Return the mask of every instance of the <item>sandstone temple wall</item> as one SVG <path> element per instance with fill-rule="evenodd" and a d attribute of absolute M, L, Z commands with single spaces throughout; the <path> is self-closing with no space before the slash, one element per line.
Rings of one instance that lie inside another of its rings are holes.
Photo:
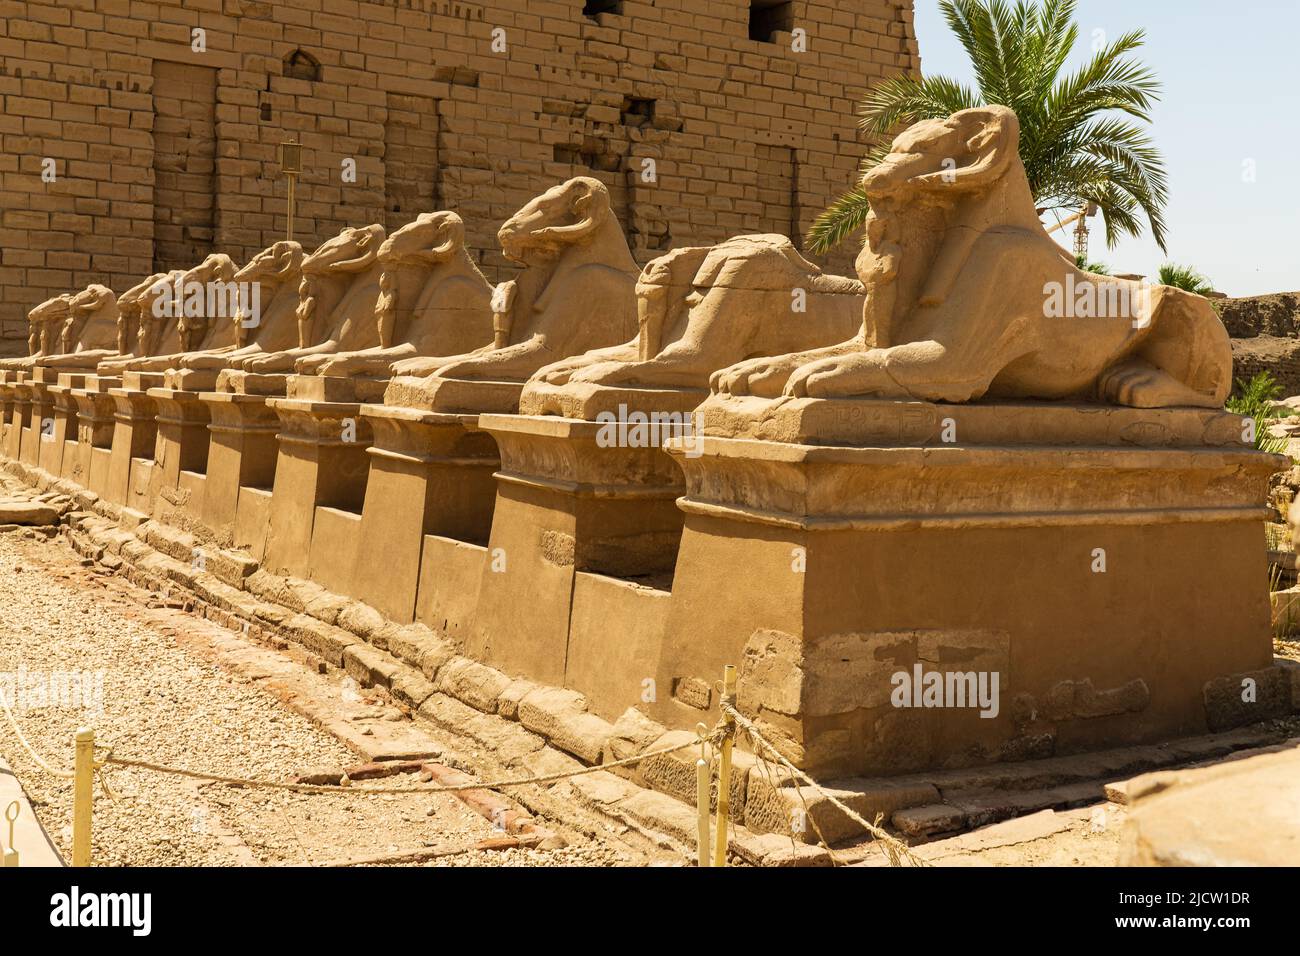
<path fill-rule="evenodd" d="M 469 245 L 493 281 L 513 274 L 494 241 L 497 226 L 528 198 L 576 174 L 595 175 L 609 186 L 635 257 L 643 263 L 666 250 L 760 230 L 800 235 L 831 198 L 851 183 L 864 147 L 855 120 L 855 102 L 874 80 L 919 67 L 911 0 L 655 0 L 498 0 L 494 2 L 310 0 L 63 0 L 53 3 L 0 0 L 0 355 L 25 352 L 27 310 L 52 295 L 99 281 L 120 292 L 154 271 L 191 265 L 216 250 L 242 262 L 285 234 L 285 182 L 278 172 L 278 143 L 293 136 L 304 144 L 294 235 L 309 249 L 346 226 L 375 222 L 394 228 L 431 209 L 455 209 L 467 223 Z M 836 272 L 851 273 L 852 248 L 822 263 Z M 807 50 L 791 49 L 795 29 L 807 30 Z M 356 182 L 344 182 L 345 161 L 355 160 Z M 643 180 L 647 158 L 655 161 L 654 182 Z M 204 51 L 194 50 L 194 28 L 203 30 Z"/>

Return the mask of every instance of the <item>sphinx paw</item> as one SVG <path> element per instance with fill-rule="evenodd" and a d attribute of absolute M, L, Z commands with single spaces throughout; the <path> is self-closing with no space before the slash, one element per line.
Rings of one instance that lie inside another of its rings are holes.
<path fill-rule="evenodd" d="M 1115 404 L 1137 408 L 1154 408 L 1184 405 L 1203 406 L 1213 406 L 1213 402 L 1163 371 L 1144 362 L 1125 362 L 1104 372 L 1098 379 L 1098 393 L 1103 400 Z"/>
<path fill-rule="evenodd" d="M 583 363 L 573 362 L 562 362 L 542 369 L 536 377 L 543 383 L 557 386 L 567 384 L 579 370 L 585 367 Z"/>
<path fill-rule="evenodd" d="M 621 384 L 631 380 L 642 367 L 641 363 L 601 362 L 594 364 L 588 365 L 575 371 L 570 377 L 569 382 L 582 382 L 607 385 Z"/>

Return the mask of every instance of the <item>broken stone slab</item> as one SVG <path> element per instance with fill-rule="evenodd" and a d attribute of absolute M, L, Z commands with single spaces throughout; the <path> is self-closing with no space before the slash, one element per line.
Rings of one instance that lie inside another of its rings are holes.
<path fill-rule="evenodd" d="M 399 664 L 390 679 L 389 690 L 395 700 L 415 710 L 437 691 L 437 687 L 418 670 L 409 666 Z"/>
<path fill-rule="evenodd" d="M 573 691 L 556 688 L 541 688 L 526 695 L 519 703 L 519 720 L 527 728 L 545 737 L 553 744 L 590 764 L 598 763 L 603 749 L 612 731 L 612 724 L 586 711 L 586 700 L 584 696 Z"/>
<path fill-rule="evenodd" d="M 686 745 L 682 749 L 649 757 L 634 765 L 633 779 L 644 785 L 695 807 L 697 800 L 696 763 L 700 755 L 698 746 L 689 746 L 697 742 L 697 735 L 690 731 L 668 731 L 651 743 L 647 750 L 654 751 L 669 747 Z M 737 822 L 743 819 L 748 784 L 755 761 L 751 754 L 734 749 L 729 789 L 730 813 Z M 716 761 L 711 775 L 710 808 L 716 810 L 718 795 L 717 765 Z"/>
<path fill-rule="evenodd" d="M 1300 858 L 1300 747 L 1294 743 L 1284 749 L 1200 769 L 1168 771 L 1130 781 L 1131 806 L 1125 822 L 1120 851 L 1121 866 L 1291 866 Z"/>
<path fill-rule="evenodd" d="M 351 601 L 340 611 L 337 621 L 338 626 L 347 629 L 359 637 L 368 639 L 371 635 L 382 630 L 389 625 L 389 621 L 375 609 L 359 601 Z"/>
<path fill-rule="evenodd" d="M 426 655 L 433 650 L 445 650 L 449 656 L 452 652 L 451 646 L 440 640 L 429 628 L 419 624 L 410 624 L 393 630 L 387 637 L 387 650 L 399 659 L 416 668 L 421 668 Z"/>
<path fill-rule="evenodd" d="M 285 631 L 288 637 L 303 646 L 318 657 L 336 666 L 344 667 L 344 653 L 346 649 L 362 643 L 356 636 L 347 631 L 318 621 L 305 614 L 298 614 L 290 619 L 285 625 Z"/>
<path fill-rule="evenodd" d="M 1098 780 L 1038 790 L 1005 792 L 996 790 L 984 791 L 945 791 L 943 795 L 945 803 L 965 811 L 967 827 L 975 828 L 1045 809 L 1068 809 L 1096 803 L 1105 798 L 1105 789 Z"/>
<path fill-rule="evenodd" d="M 883 826 L 893 813 L 907 808 L 938 803 L 941 798 L 937 788 L 927 783 L 894 783 L 888 780 L 851 779 L 827 784 L 820 789 L 809 786 L 773 786 L 769 777 L 760 767 L 750 771 L 749 789 L 744 809 L 744 826 L 757 833 L 771 833 L 793 837 L 807 843 L 816 843 L 822 838 L 833 844 L 852 839 L 870 839 L 865 829 L 831 801 L 832 796 L 866 821 Z"/>
<path fill-rule="evenodd" d="M 495 669 L 463 657 L 454 657 L 439 668 L 436 682 L 438 689 L 483 712 L 496 714 L 499 696 L 511 682 L 510 678 Z"/>
<path fill-rule="evenodd" d="M 1204 686 L 1204 700 L 1207 724 L 1212 731 L 1220 731 L 1285 716 L 1292 712 L 1292 675 L 1283 667 L 1271 666 L 1260 670 L 1233 674 L 1207 682 Z"/>
<path fill-rule="evenodd" d="M 1041 840 L 1070 829 L 1071 823 L 1070 817 L 1049 809 L 1009 820 L 956 836 L 946 837 L 912 848 L 912 854 L 925 864 L 944 866 L 951 858 L 967 859 L 974 854 L 997 848 Z M 889 857 L 880 853 L 871 853 L 852 865 L 866 867 L 885 867 L 890 865 Z"/>
<path fill-rule="evenodd" d="M 525 771 L 534 777 L 544 777 L 556 774 L 572 774 L 585 768 L 581 761 L 552 747 L 544 746 L 520 759 L 519 764 Z"/>
<path fill-rule="evenodd" d="M 31 501 L 5 500 L 0 502 L 0 523 L 25 526 L 47 526 L 57 523 L 60 511 L 56 506 Z"/>
<path fill-rule="evenodd" d="M 614 724 L 607 744 L 605 756 L 607 762 L 625 759 L 650 749 L 654 742 L 664 736 L 667 730 L 663 725 L 653 720 L 634 707 L 628 707 Z M 619 768 L 615 772 L 635 773 L 635 768 Z"/>
<path fill-rule="evenodd" d="M 891 818 L 892 825 L 909 837 L 928 837 L 936 834 L 959 831 L 966 827 L 966 813 L 959 808 L 942 804 L 933 804 L 924 806 L 907 808 L 894 813 Z"/>
<path fill-rule="evenodd" d="M 540 685 L 524 679 L 514 679 L 499 695 L 497 704 L 499 715 L 517 721 L 520 700 L 535 690 L 539 689 Z"/>
<path fill-rule="evenodd" d="M 390 687 L 393 677 L 401 665 L 389 655 L 362 642 L 357 642 L 344 648 L 342 656 L 343 666 L 348 675 L 352 677 L 364 686 L 373 686 Z"/>

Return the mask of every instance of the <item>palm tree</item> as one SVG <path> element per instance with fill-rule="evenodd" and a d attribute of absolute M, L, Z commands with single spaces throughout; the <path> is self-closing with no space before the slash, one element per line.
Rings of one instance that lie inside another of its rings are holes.
<path fill-rule="evenodd" d="M 1081 254 L 1076 254 L 1075 259 L 1076 267 L 1083 271 L 1105 276 L 1110 276 L 1109 267 L 1103 263 L 1091 261 L 1085 256 Z"/>
<path fill-rule="evenodd" d="M 1159 268 L 1158 277 L 1159 284 L 1175 287 L 1195 294 L 1204 296 L 1213 291 L 1213 285 L 1209 279 L 1192 267 L 1171 263 L 1165 263 Z"/>
<path fill-rule="evenodd" d="M 975 91 L 948 77 L 900 75 L 870 89 L 860 108 L 862 128 L 876 138 L 861 167 L 865 173 L 887 155 L 890 136 L 900 128 L 923 119 L 945 117 L 962 109 L 995 103 L 1013 108 L 1020 120 L 1020 153 L 1037 206 L 1043 211 L 1077 210 L 1092 201 L 1104 214 L 1108 245 L 1113 246 L 1122 235 L 1141 235 L 1139 214 L 1144 215 L 1157 245 L 1165 249 L 1166 176 L 1162 157 L 1135 119 L 1149 124 L 1149 111 L 1160 90 L 1153 73 L 1128 55 L 1144 43 L 1144 31 L 1131 31 L 1097 50 L 1088 62 L 1070 76 L 1061 72 L 1078 35 L 1073 19 L 1077 0 L 1018 0 L 1013 7 L 1005 0 L 940 0 L 941 11 L 971 59 L 979 91 Z M 837 199 L 814 223 L 806 239 L 812 252 L 826 253 L 864 226 L 870 202 L 859 186 Z"/>

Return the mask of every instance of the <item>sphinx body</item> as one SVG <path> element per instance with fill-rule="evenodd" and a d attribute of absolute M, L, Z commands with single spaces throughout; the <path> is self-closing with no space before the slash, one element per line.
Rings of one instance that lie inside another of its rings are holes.
<path fill-rule="evenodd" d="M 491 302 L 492 287 L 474 263 L 466 246 L 463 220 L 451 211 L 424 213 L 389 236 L 380 246 L 378 256 L 383 269 L 375 312 L 378 345 L 357 351 L 310 355 L 296 360 L 297 373 L 327 376 L 369 375 L 386 377 L 393 362 L 417 356 L 458 355 L 491 343 L 493 336 Z"/>
<path fill-rule="evenodd" d="M 32 368 L 43 357 L 55 354 L 59 349 L 58 345 L 62 331 L 67 321 L 74 296 L 67 292 L 45 300 L 30 310 L 27 317 L 29 331 L 27 356 L 0 360 L 0 369 L 17 370 Z"/>
<path fill-rule="evenodd" d="M 434 378 L 523 382 L 540 368 L 562 358 L 621 344 L 636 335 L 635 283 L 638 270 L 602 182 L 588 177 L 576 177 L 531 200 L 503 225 L 497 234 L 505 256 L 524 267 L 516 279 L 500 284 L 492 296 L 493 343 L 462 355 L 411 358 L 392 364 L 394 378 L 385 399 L 388 404 L 425 404 L 424 390 Z"/>
<path fill-rule="evenodd" d="M 126 371 L 147 371 L 158 372 L 177 367 L 182 358 L 192 352 L 203 350 L 232 350 L 234 337 L 229 321 L 222 321 L 221 313 L 229 299 L 226 293 L 237 269 L 228 255 L 215 253 L 206 257 L 202 263 L 178 275 L 175 271 L 166 276 L 168 288 L 151 277 L 155 284 L 147 294 L 151 316 L 175 327 L 174 337 L 166 329 L 152 330 L 159 347 L 149 354 L 101 361 L 99 374 L 113 375 Z M 210 314 L 208 304 L 218 303 L 216 310 Z M 142 308 L 141 327 L 143 331 L 146 319 Z M 179 351 L 171 350 L 178 343 Z M 146 343 L 142 350 L 151 347 Z"/>
<path fill-rule="evenodd" d="M 301 245 L 295 241 L 282 240 L 261 251 L 233 276 L 232 281 L 238 286 L 257 286 L 261 315 L 252 316 L 239 309 L 231 319 L 234 347 L 228 350 L 200 352 L 183 356 L 178 361 L 178 367 L 188 369 L 220 369 L 236 367 L 245 359 L 293 348 L 297 341 L 297 312 L 303 254 Z"/>
<path fill-rule="evenodd" d="M 639 331 L 636 339 L 618 348 L 592 352 L 542 368 L 530 383 L 531 391 L 540 392 L 540 385 L 562 386 L 569 383 L 704 390 L 713 371 L 744 359 L 789 352 L 803 347 L 839 341 L 851 335 L 861 322 L 864 286 L 855 279 L 827 275 L 797 252 L 789 238 L 777 235 L 750 235 L 733 238 L 716 246 L 675 250 L 648 263 L 636 285 Z M 541 410 L 558 410 L 558 405 L 543 400 Z"/>
<path fill-rule="evenodd" d="M 298 334 L 296 346 L 262 354 L 247 356 L 230 365 L 255 373 L 291 373 L 298 359 L 311 355 L 336 353 L 359 350 L 376 344 L 374 309 L 379 296 L 382 269 L 377 253 L 385 238 L 385 228 L 377 223 L 362 227 L 349 227 L 325 242 L 301 262 L 301 280 L 295 316 Z"/>
<path fill-rule="evenodd" d="M 44 356 L 38 364 L 55 368 L 94 368 L 99 361 L 122 354 L 120 346 L 127 344 L 121 340 L 117 297 L 107 286 L 92 284 L 72 297 L 68 305 L 68 312 L 60 336 L 60 354 Z"/>
<path fill-rule="evenodd" d="M 862 328 L 854 339 L 829 347 L 731 367 L 714 376 L 714 387 L 720 392 L 819 397 L 876 397 L 961 402 L 983 398 L 1092 400 L 1136 407 L 1188 406 L 1221 407 L 1231 386 L 1231 354 L 1227 333 L 1207 301 L 1179 290 L 1083 273 L 1040 225 L 1018 150 L 1018 120 L 1007 107 L 990 106 L 960 111 L 947 119 L 921 121 L 898 135 L 884 161 L 865 175 L 863 183 L 872 204 L 865 247 L 856 264 L 867 291 Z M 1092 306 L 1060 314 L 1061 298 L 1088 289 Z"/>
<path fill-rule="evenodd" d="M 173 318 L 174 310 L 170 304 L 164 309 L 155 305 L 160 298 L 174 299 L 175 284 L 184 277 L 184 270 L 173 271 L 153 274 L 120 295 L 117 300 L 118 316 L 119 357 L 111 361 L 121 363 L 131 358 L 140 358 L 154 355 L 175 353 L 181 346 L 180 329 Z"/>

